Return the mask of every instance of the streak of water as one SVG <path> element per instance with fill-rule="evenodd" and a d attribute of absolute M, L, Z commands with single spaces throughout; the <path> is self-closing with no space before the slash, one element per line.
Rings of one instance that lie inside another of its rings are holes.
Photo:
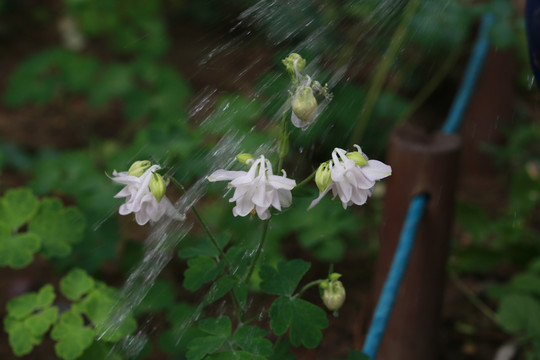
<path fill-rule="evenodd" d="M 335 51 L 326 51 L 325 55 L 311 56 L 308 67 L 304 70 L 315 78 L 322 73 L 320 68 L 325 67 L 335 68 L 327 82 L 331 88 L 348 76 L 369 56 L 376 42 L 366 42 L 369 37 L 376 37 L 388 30 L 388 24 L 402 8 L 406 0 L 390 1 L 381 1 L 370 11 L 368 16 L 358 21 L 354 38 L 350 39 L 332 37 L 330 33 L 340 26 L 339 19 L 331 19 L 325 23 L 319 20 L 324 19 L 323 12 L 328 10 L 330 5 L 322 2 L 316 5 L 310 1 L 301 0 L 295 1 L 262 0 L 240 14 L 228 37 L 222 39 L 219 45 L 207 49 L 199 62 L 199 71 L 203 72 L 214 66 L 211 62 L 219 56 L 232 54 L 241 47 L 251 43 L 256 35 L 254 30 L 263 29 L 267 40 L 272 46 L 285 46 L 295 40 L 297 43 L 292 51 L 316 54 L 330 45 Z M 181 223 L 165 218 L 153 226 L 151 233 L 145 242 L 143 259 L 132 271 L 123 288 L 121 297 L 103 326 L 101 337 L 118 329 L 122 322 L 139 305 L 153 285 L 158 275 L 173 257 L 175 248 L 188 233 L 193 225 L 188 221 Z M 239 149 L 240 142 L 247 135 L 229 132 L 206 157 L 201 158 L 199 162 L 208 175 L 217 168 L 230 168 Z M 219 89 L 208 87 L 192 100 L 189 117 L 198 121 L 207 116 Z M 174 205 L 180 213 L 186 213 L 205 193 L 206 176 L 192 185 Z M 138 333 L 127 338 L 113 349 L 128 356 L 134 356 L 143 348 L 145 341 L 144 334 L 146 330 L 144 325 Z M 250 98 L 262 101 L 265 108 L 271 105 L 281 94 L 274 94 L 263 99 L 262 93 L 276 81 L 279 76 L 270 76 L 260 91 L 254 91 Z M 250 71 L 261 63 L 264 55 L 254 55 L 246 66 L 236 74 L 233 82 L 239 83 Z M 196 311 L 174 331 L 179 342 L 183 334 L 200 316 L 204 300 Z M 276 122 L 290 110 L 290 103 L 287 99 L 279 108 L 272 120 Z M 250 149 L 255 155 L 267 154 L 273 150 L 274 144 L 261 144 L 258 149 Z M 215 289 L 211 287 L 205 297 L 210 297 Z M 352 52 L 342 52 L 346 43 Z M 323 102 L 317 111 L 322 111 L 327 104 Z M 199 125 L 204 126 L 207 120 L 202 120 Z M 355 51 L 362 44 L 362 51 Z M 314 16 L 306 15 L 309 10 Z M 244 256 L 252 256 L 248 252 Z M 231 39 L 230 34 L 236 35 Z M 226 103 L 222 110 L 226 110 Z"/>
<path fill-rule="evenodd" d="M 180 222 L 164 216 L 159 222 L 154 225 L 150 234 L 145 242 L 143 259 L 132 271 L 122 289 L 121 297 L 107 318 L 106 323 L 100 326 L 103 330 L 99 337 L 99 339 L 118 330 L 122 323 L 133 311 L 139 305 L 153 285 L 157 277 L 172 258 L 176 247 L 189 231 L 192 225 L 189 221 Z M 201 166 L 205 166 L 209 173 L 218 167 L 231 163 L 231 154 L 237 153 L 241 136 L 233 133 L 225 136 L 207 157 L 201 160 Z M 206 175 L 192 185 L 179 200 L 174 204 L 179 213 L 186 213 L 205 193 Z M 144 339 L 140 330 L 138 335 L 128 337 L 113 350 L 128 354 L 134 351 Z"/>

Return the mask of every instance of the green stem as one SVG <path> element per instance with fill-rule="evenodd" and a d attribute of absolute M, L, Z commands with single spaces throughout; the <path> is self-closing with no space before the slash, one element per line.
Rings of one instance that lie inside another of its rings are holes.
<path fill-rule="evenodd" d="M 304 185 L 308 182 L 315 176 L 316 172 L 317 171 L 314 171 L 306 178 L 294 187 L 293 190 L 299 188 Z"/>
<path fill-rule="evenodd" d="M 283 147 L 289 148 L 287 147 L 289 147 L 287 135 L 286 133 L 287 129 L 287 124 L 286 120 L 288 116 L 288 112 L 286 112 L 283 116 L 281 120 L 281 125 L 280 136 L 278 148 L 278 157 L 279 157 L 276 174 L 279 174 L 282 168 L 285 155 L 284 152 Z M 286 140 L 287 144 L 282 143 Z"/>
<path fill-rule="evenodd" d="M 252 322 L 261 318 L 262 316 L 263 315 L 269 312 L 269 310 L 263 310 L 257 315 L 244 321 L 243 324 L 246 325 Z"/>
<path fill-rule="evenodd" d="M 197 210 L 194 205 L 191 205 L 191 209 L 199 222 L 210 239 L 212 243 L 228 266 L 230 268 L 232 264 L 229 261 L 225 253 L 216 240 L 212 233 L 210 229 Z M 167 178 L 185 194 L 186 193 L 185 189 L 174 177 L 168 176 Z"/>
<path fill-rule="evenodd" d="M 323 279 L 318 279 L 320 280 L 315 280 L 311 282 L 310 282 L 304 286 L 302 288 L 294 297 L 301 297 L 303 293 L 311 287 L 318 285 L 324 281 Z"/>
<path fill-rule="evenodd" d="M 400 125 L 406 122 L 411 115 L 420 107 L 440 84 L 445 77 L 455 65 L 461 54 L 461 48 L 457 51 L 453 51 L 451 55 L 447 57 L 445 61 L 434 76 L 430 77 L 430 78 L 426 84 L 415 97 L 410 104 L 399 118 L 399 120 L 395 125 Z"/>
<path fill-rule="evenodd" d="M 492 310 L 485 304 L 465 285 L 454 271 L 449 271 L 449 276 L 458 289 L 463 293 L 470 303 L 474 306 L 484 315 L 494 323 L 499 325 L 495 312 Z"/>
<path fill-rule="evenodd" d="M 389 46 L 383 55 L 380 65 L 376 71 L 372 80 L 371 85 L 366 97 L 362 111 L 350 138 L 349 147 L 360 142 L 365 130 L 367 123 L 371 116 L 373 109 L 381 91 L 388 73 L 397 54 L 405 38 L 409 24 L 421 0 L 410 0 L 406 6 L 403 17 L 392 37 Z"/>
<path fill-rule="evenodd" d="M 269 226 L 270 220 L 266 220 L 263 225 L 263 230 L 262 234 L 261 239 L 256 250 L 254 258 L 252 262 L 244 280 L 245 283 L 248 283 L 252 275 L 261 252 L 266 238 L 267 232 Z"/>

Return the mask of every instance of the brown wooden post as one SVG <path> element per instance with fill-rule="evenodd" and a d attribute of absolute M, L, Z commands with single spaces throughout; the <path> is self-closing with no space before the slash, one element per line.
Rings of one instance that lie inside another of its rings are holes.
<path fill-rule="evenodd" d="M 378 355 L 377 360 L 433 360 L 438 358 L 438 338 L 440 317 L 445 281 L 445 266 L 447 260 L 453 214 L 453 207 L 459 161 L 460 140 L 458 135 L 427 134 L 416 128 L 408 126 L 395 130 L 390 139 L 388 161 L 394 171 L 388 180 L 383 213 L 380 246 L 374 281 L 373 304 L 377 301 L 390 267 L 411 198 L 418 193 L 428 193 L 430 197 L 423 217 L 419 225 L 414 248 L 389 321 Z"/>

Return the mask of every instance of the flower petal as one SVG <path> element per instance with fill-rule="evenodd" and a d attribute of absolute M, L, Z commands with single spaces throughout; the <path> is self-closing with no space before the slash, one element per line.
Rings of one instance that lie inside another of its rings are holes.
<path fill-rule="evenodd" d="M 245 171 L 230 171 L 219 169 L 214 172 L 207 177 L 207 180 L 211 182 L 233 180 L 241 176 L 247 175 Z"/>
<path fill-rule="evenodd" d="M 375 181 L 390 176 L 392 172 L 392 170 L 390 166 L 376 160 L 369 160 L 367 165 L 361 167 L 363 173 L 371 180 Z"/>

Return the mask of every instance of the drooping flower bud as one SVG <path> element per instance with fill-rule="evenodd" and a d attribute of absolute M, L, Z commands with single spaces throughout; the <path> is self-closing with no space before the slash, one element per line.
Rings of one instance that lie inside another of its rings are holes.
<path fill-rule="evenodd" d="M 362 166 L 367 165 L 368 162 L 367 161 L 365 157 L 359 152 L 349 152 L 345 154 L 346 157 L 354 161 L 357 166 Z"/>
<path fill-rule="evenodd" d="M 292 103 L 292 110 L 298 121 L 295 121 L 294 116 L 291 119 L 293 123 L 296 127 L 305 128 L 314 121 L 318 106 L 317 101 L 310 86 L 299 86 L 294 96 Z"/>
<path fill-rule="evenodd" d="M 306 64 L 306 60 L 302 58 L 299 54 L 295 53 L 291 53 L 288 57 L 282 60 L 283 64 L 285 65 L 286 69 L 289 73 L 293 79 L 296 79 L 298 73 L 302 71 L 304 68 Z"/>
<path fill-rule="evenodd" d="M 323 281 L 320 285 L 321 289 L 323 290 L 322 294 L 322 298 L 323 302 L 327 308 L 331 311 L 335 312 L 340 309 L 344 302 L 346 297 L 346 292 L 341 281 L 337 280 L 341 275 L 337 274 L 338 275 L 336 279 L 332 278 L 333 273 L 328 280 Z"/>
<path fill-rule="evenodd" d="M 236 158 L 239 162 L 245 165 L 250 165 L 254 160 L 254 156 L 248 153 L 243 153 L 238 155 L 237 154 Z"/>
<path fill-rule="evenodd" d="M 329 163 L 327 162 L 323 162 L 319 167 L 316 172 L 315 177 L 315 181 L 317 186 L 320 191 L 320 192 L 324 192 L 330 183 L 331 181 L 331 172 L 329 168 Z"/>
<path fill-rule="evenodd" d="M 142 160 L 144 161 L 135 161 L 130 167 L 128 171 L 128 175 L 133 176 L 140 177 L 145 171 L 151 167 L 151 162 L 147 160 Z"/>
<path fill-rule="evenodd" d="M 165 194 L 166 190 L 166 184 L 163 178 L 160 174 L 156 173 L 153 173 L 149 185 L 150 191 L 159 203 Z"/>

